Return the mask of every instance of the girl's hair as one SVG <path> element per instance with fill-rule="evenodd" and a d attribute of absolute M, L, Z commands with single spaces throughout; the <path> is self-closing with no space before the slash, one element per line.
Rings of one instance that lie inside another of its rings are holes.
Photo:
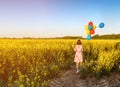
<path fill-rule="evenodd" d="M 81 41 L 80 38 L 77 42 L 77 45 L 81 45 Z"/>

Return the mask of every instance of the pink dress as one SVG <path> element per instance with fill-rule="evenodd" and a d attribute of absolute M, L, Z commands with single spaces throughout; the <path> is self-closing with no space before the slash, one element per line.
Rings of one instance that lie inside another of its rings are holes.
<path fill-rule="evenodd" d="M 83 62 L 82 49 L 83 51 L 82 45 L 76 45 L 75 48 L 76 53 L 75 54 L 74 62 Z"/>

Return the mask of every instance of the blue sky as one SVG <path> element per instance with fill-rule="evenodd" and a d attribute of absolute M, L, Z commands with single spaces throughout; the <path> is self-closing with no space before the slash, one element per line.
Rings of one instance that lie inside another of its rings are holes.
<path fill-rule="evenodd" d="M 71 36 L 81 36 L 85 37 L 86 35 L 85 31 L 84 26 L 88 24 L 89 21 L 92 21 L 97 27 L 95 34 L 100 34 L 98 35 L 107 34 L 111 34 L 116 33 L 114 34 L 120 33 L 120 9 L 120 4 L 119 6 L 120 0 L 1 0 L 0 3 L 0 37 L 52 37 Z M 97 26 L 102 22 L 106 23 L 105 24 L 105 27 L 101 29 Z"/>

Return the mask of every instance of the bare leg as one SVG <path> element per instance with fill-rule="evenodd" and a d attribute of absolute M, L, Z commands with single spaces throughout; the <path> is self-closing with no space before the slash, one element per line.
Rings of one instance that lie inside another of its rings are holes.
<path fill-rule="evenodd" d="M 80 64 L 80 68 L 81 68 L 82 62 L 80 62 L 79 66 Z"/>
<path fill-rule="evenodd" d="M 79 62 L 76 62 L 76 69 L 78 72 L 79 68 Z"/>

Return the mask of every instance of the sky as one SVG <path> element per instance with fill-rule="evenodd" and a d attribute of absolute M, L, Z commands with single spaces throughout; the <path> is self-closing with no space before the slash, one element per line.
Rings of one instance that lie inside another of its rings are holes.
<path fill-rule="evenodd" d="M 85 37 L 86 35 L 85 31 L 84 26 L 88 24 L 89 21 L 92 21 L 95 26 L 96 24 L 97 28 L 95 31 L 95 34 L 103 35 L 104 34 L 116 34 L 120 33 L 120 7 L 119 2 L 120 4 L 120 0 L 0 0 L 0 37 L 53 37 L 72 36 L 80 36 Z M 102 22 L 106 25 L 105 26 L 104 28 L 100 28 L 98 27 L 101 22 Z"/>

